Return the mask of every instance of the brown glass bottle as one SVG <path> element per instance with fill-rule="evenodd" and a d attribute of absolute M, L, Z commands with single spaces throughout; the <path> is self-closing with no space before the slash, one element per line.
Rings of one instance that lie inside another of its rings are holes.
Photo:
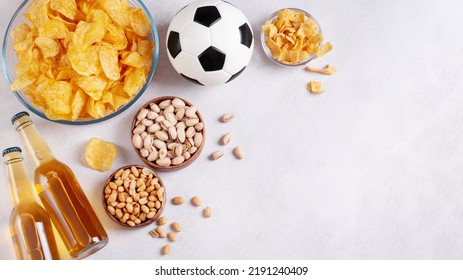
<path fill-rule="evenodd" d="M 78 259 L 84 258 L 94 253 L 106 245 L 108 241 L 107 233 L 98 218 L 71 169 L 66 165 L 56 159 L 32 122 L 27 112 L 21 112 L 12 117 L 12 122 L 15 126 L 21 138 L 31 162 L 35 170 L 34 180 L 38 194 L 47 211 L 59 233 L 71 257 Z"/>
<path fill-rule="evenodd" d="M 32 182 L 27 174 L 23 161 L 20 148 L 16 147 L 7 148 L 2 153 L 6 167 L 9 189 L 13 206 L 13 210 L 10 217 L 9 227 L 17 258 L 20 260 L 44 260 L 59 259 L 59 253 L 53 231 L 52 223 L 45 209 L 39 204 L 35 190 Z"/>

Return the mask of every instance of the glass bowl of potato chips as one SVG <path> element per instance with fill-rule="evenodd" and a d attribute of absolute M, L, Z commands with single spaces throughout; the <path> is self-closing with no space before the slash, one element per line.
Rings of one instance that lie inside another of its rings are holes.
<path fill-rule="evenodd" d="M 270 59 L 278 64 L 288 66 L 296 66 L 304 64 L 317 57 L 323 37 L 321 29 L 317 21 L 308 13 L 302 10 L 295 8 L 284 8 L 272 14 L 265 22 L 261 30 L 261 41 L 264 52 Z"/>
<path fill-rule="evenodd" d="M 2 51 L 2 62 L 5 75 L 11 90 L 23 105 L 42 118 L 60 123 L 78 125 L 95 123 L 110 119 L 126 110 L 144 93 L 152 78 L 157 65 L 159 54 L 159 38 L 153 18 L 141 0 L 26 0 L 19 7 L 10 21 L 5 34 Z"/>

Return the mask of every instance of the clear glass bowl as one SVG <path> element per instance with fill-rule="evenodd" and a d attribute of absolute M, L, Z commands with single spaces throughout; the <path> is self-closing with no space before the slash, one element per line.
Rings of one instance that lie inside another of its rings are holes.
<path fill-rule="evenodd" d="M 297 63 L 285 63 L 275 58 L 274 57 L 271 52 L 267 46 L 265 42 L 266 41 L 268 36 L 267 37 L 261 29 L 261 41 L 262 47 L 267 57 L 268 57 L 274 62 L 280 65 L 287 66 L 299 66 L 307 63 L 316 57 L 312 54 L 305 59 L 300 61 Z M 314 17 L 307 12 L 303 10 L 296 8 L 284 8 L 277 11 L 271 15 L 270 16 L 264 23 L 264 24 L 268 22 L 272 22 L 278 17 L 278 13 L 286 9 L 298 12 L 300 12 L 304 13 L 305 17 L 311 19 L 317 24 L 319 31 L 320 34 L 323 34 L 319 24 Z"/>
<path fill-rule="evenodd" d="M 71 125 L 83 125 L 96 123 L 104 121 L 114 117 L 118 115 L 134 104 L 145 91 L 149 85 L 155 71 L 158 62 L 159 54 L 159 38 L 156 26 L 153 18 L 146 6 L 141 0 L 128 0 L 129 4 L 134 7 L 142 9 L 148 17 L 151 23 L 152 28 L 148 37 L 155 45 L 152 55 L 152 66 L 147 78 L 146 82 L 143 86 L 130 102 L 124 105 L 114 112 L 104 117 L 97 119 L 78 119 L 74 121 L 64 120 L 52 120 L 46 117 L 43 108 L 40 108 L 31 103 L 27 95 L 20 91 L 14 91 L 13 93 L 24 106 L 35 114 L 47 120 L 59 123 Z M 9 85 L 16 79 L 15 69 L 18 59 L 12 45 L 11 33 L 14 28 L 27 20 L 23 16 L 32 0 L 25 0 L 19 7 L 14 14 L 7 27 L 2 46 L 2 65 L 6 79 Z"/>

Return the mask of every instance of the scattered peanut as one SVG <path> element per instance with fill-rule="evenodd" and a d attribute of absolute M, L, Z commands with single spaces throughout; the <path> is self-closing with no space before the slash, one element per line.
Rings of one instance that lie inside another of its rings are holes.
<path fill-rule="evenodd" d="M 233 149 L 233 155 L 238 159 L 243 159 L 245 155 L 243 149 L 239 146 L 238 146 Z"/>
<path fill-rule="evenodd" d="M 180 205 L 184 203 L 184 198 L 180 196 L 177 196 L 172 199 L 172 204 L 176 205 Z"/>
<path fill-rule="evenodd" d="M 161 254 L 164 255 L 165 255 L 169 254 L 170 250 L 170 246 L 171 245 L 167 244 L 163 246 L 161 250 Z"/>
<path fill-rule="evenodd" d="M 157 104 L 152 103 L 146 108 L 141 109 L 137 115 L 135 124 L 132 133 L 132 141 L 133 145 L 139 152 L 142 157 L 151 162 L 163 167 L 173 166 L 177 166 L 183 163 L 192 156 L 204 142 L 204 124 L 200 121 L 199 116 L 195 107 L 186 105 L 184 101 L 178 98 L 171 99 L 167 99 Z"/>
<path fill-rule="evenodd" d="M 192 205 L 198 207 L 196 206 L 201 206 L 201 200 L 198 198 L 200 197 L 194 196 L 191 200 Z"/>
<path fill-rule="evenodd" d="M 204 218 L 208 218 L 211 217 L 212 213 L 212 209 L 210 207 L 206 207 L 203 211 L 203 216 Z"/>
<path fill-rule="evenodd" d="M 148 233 L 154 238 L 158 238 L 159 237 L 159 233 L 155 230 L 152 230 Z"/>
<path fill-rule="evenodd" d="M 119 169 L 111 179 L 105 188 L 105 199 L 107 211 L 117 220 L 132 227 L 138 224 L 141 224 L 150 220 L 156 216 L 165 200 L 165 196 L 164 187 L 160 185 L 159 180 L 150 169 L 133 166 L 131 168 Z"/>
<path fill-rule="evenodd" d="M 157 225 L 160 226 L 165 225 L 167 222 L 167 218 L 163 217 L 160 217 L 157 221 Z"/>
<path fill-rule="evenodd" d="M 161 227 L 157 227 L 155 230 L 158 234 L 160 238 L 164 238 L 166 237 L 166 233 L 165 232 Z"/>
<path fill-rule="evenodd" d="M 173 222 L 170 227 L 171 227 L 171 229 L 175 232 L 179 232 L 181 231 L 181 227 L 180 224 L 176 223 L 178 222 Z"/>
<path fill-rule="evenodd" d="M 169 232 L 167 235 L 168 240 L 172 242 L 175 242 L 176 241 L 176 237 L 174 233 L 173 232 Z"/>

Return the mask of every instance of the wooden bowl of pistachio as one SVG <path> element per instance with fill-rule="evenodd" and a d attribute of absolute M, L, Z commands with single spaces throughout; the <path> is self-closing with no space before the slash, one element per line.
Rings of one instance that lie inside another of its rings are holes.
<path fill-rule="evenodd" d="M 206 130 L 204 124 L 203 118 L 195 106 L 185 99 L 173 96 L 162 96 L 149 101 L 142 106 L 136 113 L 132 122 L 131 129 L 131 137 L 132 145 L 140 159 L 147 165 L 159 171 L 172 171 L 181 169 L 186 167 L 196 160 L 204 147 Z"/>

